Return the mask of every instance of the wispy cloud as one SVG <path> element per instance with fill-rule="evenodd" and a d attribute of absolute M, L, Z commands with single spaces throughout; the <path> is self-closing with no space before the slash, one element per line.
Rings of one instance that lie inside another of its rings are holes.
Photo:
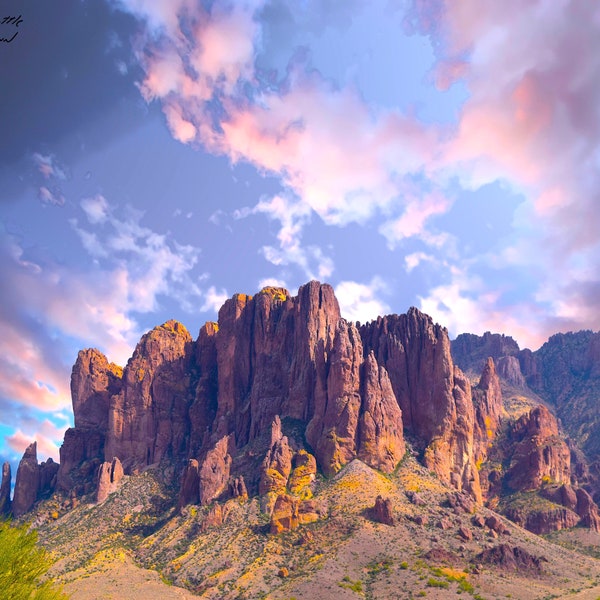
<path fill-rule="evenodd" d="M 23 413 L 32 410 L 51 415 L 70 408 L 70 371 L 79 347 L 97 346 L 117 363 L 125 364 L 141 334 L 139 315 L 156 311 L 163 299 L 173 300 L 188 312 L 215 311 L 227 297 L 227 292 L 206 284 L 207 274 L 196 275 L 200 250 L 190 245 L 180 244 L 169 234 L 160 234 L 141 224 L 142 214 L 131 209 L 119 210 L 100 195 L 81 200 L 83 223 L 73 219 L 70 224 L 80 237 L 83 247 L 95 261 L 87 270 L 75 269 L 46 259 L 42 261 L 31 259 L 15 237 L 0 231 L 0 281 L 3 291 L 3 300 L 0 309 L 0 403 L 13 407 L 6 414 Z M 14 428 L 8 443 L 17 451 L 33 438 L 33 431 L 18 419 L 4 424 Z M 37 438 L 43 451 L 56 457 L 52 450 L 63 434 L 48 426 L 38 431 Z"/>

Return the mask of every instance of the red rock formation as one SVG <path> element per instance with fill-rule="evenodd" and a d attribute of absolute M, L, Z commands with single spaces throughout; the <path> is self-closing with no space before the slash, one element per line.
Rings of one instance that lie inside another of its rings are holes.
<path fill-rule="evenodd" d="M 291 531 L 297 529 L 300 525 L 310 523 L 319 519 L 323 509 L 313 500 L 303 500 L 293 497 L 288 494 L 280 494 L 276 499 L 271 517 L 270 526 L 270 533 L 274 534 L 278 534 L 284 531 Z"/>
<path fill-rule="evenodd" d="M 57 475 L 57 489 L 64 492 L 76 491 L 83 494 L 86 490 L 86 482 L 90 481 L 104 459 L 104 443 L 105 437 L 103 432 L 90 429 L 70 428 L 65 432 L 64 440 L 60 450 L 60 463 Z"/>
<path fill-rule="evenodd" d="M 104 462 L 100 467 L 98 474 L 98 478 L 96 496 L 96 500 L 98 503 L 102 502 L 112 493 L 116 490 L 124 474 L 122 465 L 119 459 L 116 457 L 110 462 Z"/>
<path fill-rule="evenodd" d="M 200 491 L 199 464 L 196 459 L 189 459 L 182 476 L 180 487 L 178 505 L 180 508 L 189 504 L 199 504 L 200 500 Z"/>
<path fill-rule="evenodd" d="M 60 464 L 57 476 L 57 489 L 67 492 L 77 488 L 81 494 L 87 486 L 82 482 L 90 480 L 90 474 L 93 474 L 104 459 L 104 446 L 108 423 L 110 401 L 112 396 L 119 393 L 122 387 L 122 369 L 109 361 L 101 352 L 95 349 L 87 349 L 79 352 L 71 377 L 71 391 L 75 423 L 75 427 L 67 430 L 60 452 Z"/>
<path fill-rule="evenodd" d="M 40 486 L 40 470 L 37 458 L 37 442 L 33 442 L 27 448 L 19 464 L 17 472 L 12 508 L 13 515 L 18 518 L 30 510 L 37 499 Z"/>
<path fill-rule="evenodd" d="M 546 558 L 534 556 L 519 546 L 511 546 L 507 544 L 502 544 L 485 550 L 479 554 L 477 558 L 482 562 L 494 565 L 506 570 L 539 573 L 542 571 L 542 562 L 548 562 Z"/>
<path fill-rule="evenodd" d="M 494 360 L 490 357 L 486 362 L 479 383 L 472 391 L 473 401 L 475 408 L 475 456 L 477 460 L 482 460 L 486 457 L 488 449 L 495 437 L 499 426 L 503 407 L 502 395 L 500 381 L 495 368 Z"/>
<path fill-rule="evenodd" d="M 333 475 L 356 456 L 357 451 L 356 436 L 361 405 L 360 386 L 360 369 L 362 362 L 362 344 L 357 329 L 343 320 L 339 320 L 328 362 L 329 369 L 324 391 L 324 401 L 315 402 L 315 413 L 307 427 L 306 434 L 307 440 L 315 450 L 319 464 L 326 475 Z"/>
<path fill-rule="evenodd" d="M 358 427 L 358 457 L 370 466 L 386 473 L 391 473 L 403 456 L 406 450 L 403 433 L 402 413 L 393 391 L 387 372 L 384 367 L 377 364 L 374 354 L 370 352 L 364 362 L 362 376 L 362 404 Z"/>
<path fill-rule="evenodd" d="M 275 420 L 287 419 L 304 428 L 305 439 L 314 450 L 317 466 L 328 476 L 356 457 L 389 474 L 404 454 L 404 427 L 422 444 L 426 465 L 448 483 L 481 499 L 474 457 L 474 413 L 469 382 L 451 362 L 447 332 L 414 308 L 407 315 L 386 317 L 359 329 L 342 319 L 332 288 L 314 281 L 300 288 L 295 298 L 281 288 L 266 288 L 254 297 L 238 294 L 226 302 L 219 313 L 219 323 L 206 323 L 194 343 L 183 326 L 172 320 L 144 335 L 122 373 L 100 353 L 92 350 L 81 352 L 73 372 L 72 390 L 77 425 L 65 435 L 58 478 L 60 490 L 87 492 L 91 475 L 105 459 L 119 458 L 128 474 L 160 460 L 181 461 L 192 459 L 182 479 L 181 505 L 191 502 L 207 503 L 234 492 L 228 488 L 235 479 L 246 474 L 252 493 L 281 492 L 288 486 L 304 497 L 310 495 L 310 481 L 317 471 L 313 463 L 299 464 L 298 478 L 291 471 L 291 461 L 302 446 L 302 434 L 293 444 L 282 435 L 267 448 L 262 477 L 244 472 L 253 460 L 240 458 L 250 442 L 255 443 Z"/>
<path fill-rule="evenodd" d="M 404 427 L 420 440 L 424 447 L 426 465 L 443 480 L 457 488 L 469 491 L 480 501 L 481 493 L 473 452 L 474 413 L 469 382 L 459 369 L 454 367 L 450 353 L 450 343 L 446 329 L 433 323 L 432 319 L 412 307 L 406 315 L 382 317 L 360 328 L 365 350 L 373 350 L 378 363 L 386 368 L 396 398 L 401 408 Z"/>
<path fill-rule="evenodd" d="M 114 456 L 121 459 L 126 472 L 133 472 L 147 465 L 159 462 L 165 456 L 177 457 L 185 453 L 189 427 L 188 415 L 190 400 L 189 377 L 189 357 L 191 353 L 191 336 L 183 325 L 175 321 L 168 321 L 143 336 L 123 372 L 123 384 L 120 392 L 111 396 L 108 418 L 108 428 L 105 447 L 105 460 L 111 461 Z"/>
<path fill-rule="evenodd" d="M 558 506 L 538 509 L 509 509 L 505 511 L 505 515 L 512 521 L 535 534 L 545 534 L 555 531 L 572 528 L 579 524 L 580 520 L 579 516 L 573 511 L 565 507 Z"/>
<path fill-rule="evenodd" d="M 311 454 L 304 450 L 301 450 L 294 455 L 292 462 L 292 469 L 288 482 L 288 488 L 292 494 L 305 498 L 312 496 L 312 486 L 316 478 L 317 470 L 317 465 L 315 457 Z"/>
<path fill-rule="evenodd" d="M 596 505 L 591 497 L 584 489 L 581 488 L 576 490 L 576 499 L 577 497 L 576 511 L 581 519 L 581 525 L 589 528 L 595 531 L 600 531 L 600 517 L 597 504 Z"/>
<path fill-rule="evenodd" d="M 220 497 L 223 493 L 227 491 L 231 469 L 232 458 L 230 452 L 233 447 L 233 441 L 232 436 L 223 436 L 206 455 L 200 466 L 198 475 L 199 479 L 199 498 L 200 504 L 205 505 L 209 504 Z"/>
<path fill-rule="evenodd" d="M 11 488 L 11 467 L 9 462 L 4 462 L 2 470 L 2 477 L 0 487 L 0 518 L 9 514 L 11 509 L 11 500 L 10 496 Z"/>
<path fill-rule="evenodd" d="M 263 461 L 261 468 L 261 473 L 259 487 L 259 494 L 263 495 L 272 492 L 280 492 L 285 490 L 292 468 L 292 460 L 293 452 L 289 445 L 287 437 L 282 435 L 280 418 L 277 415 L 272 426 L 272 444 Z"/>
<path fill-rule="evenodd" d="M 248 500 L 248 494 L 243 475 L 238 477 L 234 478 L 229 482 L 229 495 L 233 498 L 237 498 L 240 502 L 244 502 Z"/>
<path fill-rule="evenodd" d="M 284 531 L 291 531 L 295 529 L 299 526 L 299 513 L 298 511 L 300 503 L 298 499 L 286 494 L 281 494 L 276 499 L 270 522 L 270 533 L 274 534 L 278 534 Z"/>
<path fill-rule="evenodd" d="M 392 526 L 395 522 L 393 514 L 393 508 L 391 498 L 385 498 L 380 495 L 378 495 L 376 499 L 375 504 L 370 510 L 370 518 L 374 521 Z"/>
<path fill-rule="evenodd" d="M 94 348 L 80 351 L 72 371 L 71 380 L 71 392 L 75 425 L 76 429 L 95 429 L 105 433 L 107 429 L 110 400 L 111 396 L 119 392 L 121 388 L 122 368 L 108 361 L 104 354 Z"/>
<path fill-rule="evenodd" d="M 507 474 L 507 483 L 513 490 L 526 491 L 540 489 L 544 483 L 570 483 L 570 451 L 563 439 L 559 435 L 557 420 L 544 406 L 540 405 L 524 415 L 514 424 L 511 434 L 514 449 Z"/>

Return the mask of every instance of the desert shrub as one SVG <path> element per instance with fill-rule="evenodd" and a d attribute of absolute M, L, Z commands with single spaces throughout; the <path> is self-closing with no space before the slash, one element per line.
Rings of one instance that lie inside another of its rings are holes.
<path fill-rule="evenodd" d="M 37 532 L 29 531 L 26 524 L 14 527 L 8 522 L 0 520 L 0 587 L 2 598 L 9 600 L 64 600 L 68 598 L 51 580 L 41 581 L 51 565 L 50 557 L 45 550 L 37 546 Z"/>

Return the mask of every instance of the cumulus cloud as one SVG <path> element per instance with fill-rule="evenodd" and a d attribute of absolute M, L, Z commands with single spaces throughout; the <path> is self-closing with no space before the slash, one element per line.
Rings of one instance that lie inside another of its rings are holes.
<path fill-rule="evenodd" d="M 388 288 L 382 278 L 375 276 L 368 284 L 364 284 L 354 281 L 342 281 L 335 288 L 335 293 L 339 303 L 342 316 L 348 320 L 353 322 L 357 321 L 364 323 L 391 312 L 389 305 L 380 297 L 389 293 Z"/>
<path fill-rule="evenodd" d="M 596 233 L 600 227 L 600 213 L 597 209 L 600 174 L 597 145 L 600 128 L 600 85 L 595 74 L 600 66 L 600 9 L 594 4 L 569 1 L 548 3 L 513 0 L 501 6 L 491 1 L 469 1 L 457 3 L 446 0 L 434 4 L 414 2 L 412 15 L 421 29 L 435 40 L 439 55 L 438 69 L 448 86 L 459 78 L 466 82 L 471 93 L 462 110 L 456 133 L 445 144 L 440 165 L 458 177 L 463 186 L 473 188 L 503 178 L 524 195 L 526 201 L 516 216 L 514 242 L 503 253 L 504 265 L 536 277 L 540 284 L 537 291 L 527 299 L 521 299 L 509 310 L 538 332 L 546 332 L 550 327 L 599 326 L 600 321 L 592 316 L 597 300 L 588 293 L 600 282 L 599 261 L 600 255 Z M 492 304 L 487 308 L 507 314 L 509 307 Z M 506 320 L 497 319 L 506 328 Z"/>

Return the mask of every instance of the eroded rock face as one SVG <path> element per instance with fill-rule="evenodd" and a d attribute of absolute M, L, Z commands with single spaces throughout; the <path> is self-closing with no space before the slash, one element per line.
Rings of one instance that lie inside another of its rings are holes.
<path fill-rule="evenodd" d="M 373 468 L 378 469 L 386 473 L 391 473 L 404 455 L 406 448 L 403 433 L 403 427 L 402 414 L 393 391 L 387 372 L 384 367 L 378 364 L 373 353 L 369 352 L 362 367 L 362 408 L 358 425 L 358 458 Z"/>
<path fill-rule="evenodd" d="M 262 464 L 260 481 L 259 486 L 259 494 L 262 495 L 272 492 L 279 492 L 285 490 L 292 468 L 292 462 L 293 452 L 289 445 L 287 437 L 282 435 L 281 428 L 281 423 L 279 417 L 277 416 L 272 426 L 272 444 L 268 451 Z"/>
<path fill-rule="evenodd" d="M 474 453 L 476 461 L 481 462 L 486 458 L 488 450 L 496 436 L 502 415 L 503 405 L 500 381 L 495 368 L 494 361 L 490 356 L 485 363 L 479 383 L 472 391 L 473 401 L 475 409 L 475 433 L 474 437 L 475 443 Z"/>
<path fill-rule="evenodd" d="M 478 559 L 482 562 L 494 565 L 505 570 L 530 572 L 539 574 L 542 570 L 544 562 L 549 562 L 543 557 L 539 557 L 532 555 L 524 549 L 518 546 L 511 546 L 507 544 L 502 544 L 485 550 L 478 555 Z"/>
<path fill-rule="evenodd" d="M 511 433 L 514 448 L 507 476 L 507 483 L 513 490 L 522 491 L 528 491 L 540 489 L 544 483 L 570 483 L 570 451 L 564 440 L 559 435 L 557 420 L 544 406 L 540 405 L 522 416 L 513 426 Z"/>
<path fill-rule="evenodd" d="M 105 355 L 96 349 L 87 349 L 79 352 L 71 377 L 71 392 L 75 425 L 76 429 L 95 429 L 105 434 L 108 426 L 109 409 L 111 396 L 119 392 L 122 386 L 122 368 L 113 363 L 109 363 Z"/>
<path fill-rule="evenodd" d="M 4 462 L 2 469 L 2 477 L 0 487 L 0 517 L 8 515 L 11 509 L 11 500 L 10 496 L 11 488 L 11 467 L 9 462 Z"/>
<path fill-rule="evenodd" d="M 196 459 L 189 459 L 182 476 L 180 487 L 178 505 L 180 508 L 189 504 L 199 504 L 200 500 L 200 491 L 199 464 Z"/>
<path fill-rule="evenodd" d="M 189 428 L 188 414 L 190 403 L 189 366 L 192 340 L 190 335 L 183 325 L 175 321 L 168 321 L 143 336 L 123 372 L 121 392 L 111 396 L 108 414 L 108 428 L 105 446 L 105 460 L 110 461 L 117 456 L 122 462 L 126 472 L 133 472 L 150 464 L 157 463 L 164 457 L 169 456 L 174 458 L 185 454 Z"/>
<path fill-rule="evenodd" d="M 57 485 L 62 491 L 85 493 L 92 473 L 117 456 L 128 474 L 164 460 L 184 467 L 179 505 L 191 502 L 210 503 L 218 498 L 245 496 L 239 481 L 252 493 L 279 495 L 286 491 L 306 499 L 318 469 L 331 476 L 356 457 L 382 472 L 391 473 L 405 453 L 404 429 L 420 444 L 426 466 L 437 473 L 445 482 L 482 500 L 476 464 L 478 435 L 490 418 L 493 431 L 497 420 L 493 374 L 484 375 L 477 391 L 480 409 L 476 416 L 469 381 L 452 362 L 447 331 L 414 308 L 405 315 L 384 317 L 360 328 L 343 320 L 331 286 L 311 282 L 301 287 L 295 297 L 282 288 L 266 288 L 253 297 L 239 293 L 222 305 L 218 323 L 204 324 L 195 343 L 182 325 L 172 320 L 144 335 L 122 373 L 95 349 L 81 352 L 73 372 L 72 388 L 76 425 L 65 434 Z M 252 446 L 264 453 L 263 466 L 244 452 Z M 299 432 L 293 440 L 281 432 L 282 420 Z M 270 444 L 263 439 L 273 423 L 277 423 Z"/>
<path fill-rule="evenodd" d="M 111 462 L 104 462 L 100 467 L 98 474 L 98 479 L 96 497 L 96 501 L 99 503 L 104 501 L 108 496 L 110 494 L 117 490 L 118 485 L 123 477 L 124 473 L 120 460 L 115 456 Z"/>
<path fill-rule="evenodd" d="M 450 343 L 446 329 L 433 323 L 432 319 L 412 307 L 406 315 L 393 315 L 380 318 L 360 328 L 364 346 L 368 351 L 372 350 L 378 363 L 386 368 L 396 398 L 402 411 L 404 426 L 424 445 L 425 464 L 442 479 L 460 490 L 465 489 L 481 501 L 481 490 L 473 452 L 474 412 L 469 381 L 460 370 L 454 366 L 450 352 Z"/>
<path fill-rule="evenodd" d="M 222 495 L 227 491 L 230 476 L 232 459 L 230 452 L 234 446 L 232 436 L 223 436 L 208 453 L 200 465 L 198 474 L 199 482 L 199 500 L 201 505 L 207 505 L 211 503 Z"/>
<path fill-rule="evenodd" d="M 33 442 L 26 450 L 19 464 L 17 472 L 12 508 L 13 515 L 18 518 L 30 510 L 37 499 L 40 486 L 40 470 L 37 458 L 37 443 Z"/>

